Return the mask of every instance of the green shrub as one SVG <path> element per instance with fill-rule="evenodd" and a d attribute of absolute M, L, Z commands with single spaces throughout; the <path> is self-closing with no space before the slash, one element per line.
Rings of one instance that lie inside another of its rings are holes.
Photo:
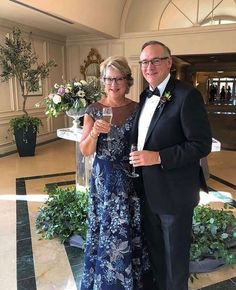
<path fill-rule="evenodd" d="M 223 209 L 219 210 L 213 209 L 209 207 L 203 206 L 197 206 L 194 211 L 193 226 L 192 242 L 191 249 L 191 260 L 200 261 L 206 257 L 223 258 L 226 264 L 231 264 L 235 263 L 235 258 L 229 247 L 231 243 L 236 242 L 236 218 L 231 211 L 228 211 Z"/>
<path fill-rule="evenodd" d="M 37 233 L 41 234 L 44 239 L 58 238 L 63 243 L 72 235 L 77 234 L 81 236 L 85 239 L 86 235 L 88 202 L 88 192 L 77 192 L 73 186 L 72 188 L 60 189 L 59 187 L 47 190 L 49 197 L 45 204 L 40 208 L 39 213 L 36 219 L 36 225 Z M 213 209 L 209 207 L 200 205 L 195 208 L 192 229 L 192 241 L 190 255 L 190 259 L 193 261 L 200 261 L 207 257 L 219 258 L 223 258 L 226 264 L 231 264 L 235 263 L 235 258 L 229 246 L 233 243 L 236 243 L 236 218 L 231 211 Z"/>
<path fill-rule="evenodd" d="M 38 215 L 36 219 L 36 227 L 37 233 L 41 234 L 42 238 L 47 239 L 59 238 L 62 244 L 73 234 L 77 234 L 81 236 L 85 239 L 86 235 L 86 225 L 88 202 L 87 191 L 83 192 L 84 191 L 76 192 L 75 187 L 62 189 L 62 188 L 57 187 L 55 188 L 46 190 L 49 196 L 48 199 L 43 206 L 40 207 Z"/>

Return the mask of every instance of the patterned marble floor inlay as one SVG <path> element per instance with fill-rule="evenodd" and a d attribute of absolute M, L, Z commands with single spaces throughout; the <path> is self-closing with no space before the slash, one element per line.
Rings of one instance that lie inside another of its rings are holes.
<path fill-rule="evenodd" d="M 16 230 L 17 236 L 17 290 L 23 290 L 25 289 L 36 290 L 35 272 L 34 267 L 33 254 L 31 238 L 29 218 L 27 201 L 21 200 L 16 200 L 16 214 L 17 232 Z M 26 195 L 25 183 L 24 179 L 21 178 L 16 180 L 16 195 Z"/>
<path fill-rule="evenodd" d="M 34 257 L 32 247 L 31 234 L 28 209 L 28 200 L 17 200 L 16 203 L 17 227 L 17 290 L 37 290 L 37 280 L 34 267 Z M 49 188 L 56 186 L 69 186 L 75 184 L 75 180 L 71 180 L 71 179 L 63 181 L 50 182 L 50 179 L 63 176 L 74 174 L 74 172 L 68 172 L 66 173 L 62 173 L 46 175 L 42 175 L 20 178 L 16 178 L 16 192 L 17 196 L 22 195 L 27 195 L 26 190 L 25 181 L 40 179 L 44 178 L 46 180 L 45 187 Z M 76 247 L 72 247 L 65 243 L 64 247 L 75 282 L 75 289 L 79 290 L 83 267 L 83 262 L 84 254 L 82 250 Z M 236 290 L 236 277 L 205 287 L 198 289 L 207 290 Z M 230 199 L 222 193 L 210 187 L 209 188 L 210 192 L 209 195 L 224 202 L 233 204 L 235 207 L 235 200 Z M 212 178 L 232 188 L 233 184 L 230 184 L 215 176 Z"/>
<path fill-rule="evenodd" d="M 17 290 L 37 290 L 36 281 L 36 277 L 34 267 L 34 260 L 32 247 L 30 226 L 28 208 L 28 204 L 27 200 L 16 200 L 16 213 L 17 219 L 16 223 L 17 229 Z M 76 289 L 80 290 L 79 289 L 79 284 L 81 279 L 83 262 L 83 251 L 77 248 L 71 247 L 68 245 L 64 245 L 73 274 L 76 284 Z M 26 190 L 25 181 L 28 180 L 57 177 L 62 176 L 68 175 L 75 174 L 75 172 L 69 172 L 63 173 L 37 176 L 20 178 L 16 179 L 16 195 L 27 195 Z M 64 186 L 75 185 L 75 180 L 68 180 L 68 181 L 48 183 L 44 186 L 49 188 L 52 186 Z"/>
<path fill-rule="evenodd" d="M 83 272 L 83 268 L 84 254 L 83 250 L 82 250 L 78 248 L 65 245 L 65 248 L 68 258 L 71 268 L 75 281 L 76 285 L 78 290 L 80 289 L 80 283 Z"/>

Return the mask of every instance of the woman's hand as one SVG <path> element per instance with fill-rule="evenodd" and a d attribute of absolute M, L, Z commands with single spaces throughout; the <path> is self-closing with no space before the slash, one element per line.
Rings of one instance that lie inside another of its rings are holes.
<path fill-rule="evenodd" d="M 111 124 L 105 121 L 100 119 L 95 121 L 87 114 L 85 114 L 84 121 L 83 131 L 80 142 L 80 149 L 82 154 L 86 156 L 93 154 L 96 150 L 97 143 L 98 137 L 101 133 L 105 134 L 109 132 L 111 128 Z"/>
<path fill-rule="evenodd" d="M 95 121 L 93 126 L 92 131 L 97 135 L 101 134 L 99 133 L 103 133 L 105 134 L 109 132 L 111 128 L 111 124 L 101 119 L 99 119 Z"/>

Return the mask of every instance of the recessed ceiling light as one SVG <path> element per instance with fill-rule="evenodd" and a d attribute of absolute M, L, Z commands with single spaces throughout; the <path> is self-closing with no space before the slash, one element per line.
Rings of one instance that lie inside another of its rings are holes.
<path fill-rule="evenodd" d="M 218 71 L 216 72 L 218 73 L 224 73 L 224 71 L 220 70 Z"/>

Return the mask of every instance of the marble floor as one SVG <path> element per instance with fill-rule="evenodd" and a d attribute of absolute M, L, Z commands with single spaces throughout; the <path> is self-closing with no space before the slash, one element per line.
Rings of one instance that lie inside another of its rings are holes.
<path fill-rule="evenodd" d="M 56 183 L 65 185 L 73 183 L 75 178 L 75 145 L 73 141 L 59 140 L 48 144 L 37 146 L 35 157 L 27 157 L 21 158 L 14 154 L 0 158 L 0 225 L 1 229 L 0 242 L 0 290 L 78 290 L 82 271 L 83 259 L 83 253 L 80 249 L 63 245 L 57 240 L 41 240 L 35 231 L 35 220 L 38 209 L 46 199 L 44 188 L 47 184 Z M 207 195 L 202 194 L 202 202 L 210 202 L 217 207 L 222 207 L 223 201 L 231 199 L 235 206 L 236 194 L 236 151 L 227 151 L 223 150 L 219 152 L 213 152 L 209 155 L 208 159 L 211 176 L 208 182 L 211 194 Z M 225 266 L 216 271 L 198 275 L 198 279 L 188 285 L 190 290 L 231 290 L 236 289 L 236 267 Z"/>

